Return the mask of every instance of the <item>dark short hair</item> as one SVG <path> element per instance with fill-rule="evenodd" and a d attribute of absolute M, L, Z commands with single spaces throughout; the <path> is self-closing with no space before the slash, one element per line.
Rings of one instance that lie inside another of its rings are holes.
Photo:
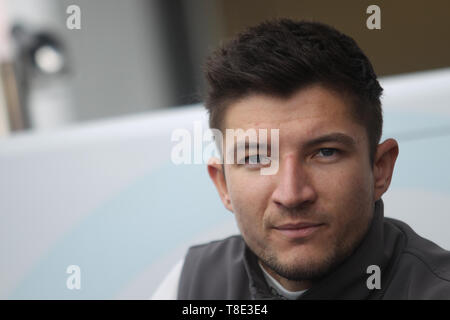
<path fill-rule="evenodd" d="M 298 21 L 287 19 L 279 19 L 264 22 L 248 29 L 218 48 L 207 58 L 205 66 L 205 75 L 207 82 L 205 105 L 209 113 L 209 127 L 222 130 L 225 111 L 230 104 L 251 94 L 266 94 L 286 98 L 303 88 L 315 84 L 320 84 L 338 92 L 348 94 L 351 99 L 352 115 L 366 128 L 369 142 L 369 155 L 372 166 L 377 146 L 382 135 L 382 112 L 380 98 L 383 89 L 380 85 L 371 63 L 353 39 L 330 26 L 318 22 Z"/>

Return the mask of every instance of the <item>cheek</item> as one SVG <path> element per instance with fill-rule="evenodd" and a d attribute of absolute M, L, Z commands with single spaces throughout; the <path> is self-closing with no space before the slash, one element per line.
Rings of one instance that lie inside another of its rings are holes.
<path fill-rule="evenodd" d="M 228 182 L 228 190 L 235 213 L 242 213 L 254 211 L 265 207 L 267 196 L 270 192 L 269 185 L 266 180 L 266 176 L 262 176 L 258 173 L 254 172 L 247 173 L 243 171 L 230 174 Z"/>
<path fill-rule="evenodd" d="M 248 174 L 238 173 L 234 176 L 230 175 L 230 179 L 228 189 L 234 213 L 242 233 L 243 233 L 262 228 L 263 218 L 267 208 L 270 191 L 269 188 L 270 184 L 265 181 L 266 176 L 262 176 L 258 174 Z"/>
<path fill-rule="evenodd" d="M 317 186 L 320 200 L 327 212 L 334 213 L 330 218 L 335 222 L 336 226 L 343 228 L 348 225 L 363 224 L 366 219 L 370 216 L 370 209 L 372 205 L 373 193 L 373 183 L 371 183 L 371 176 L 370 171 L 361 164 L 361 162 L 356 161 L 347 163 L 347 166 L 328 172 L 327 176 L 317 177 L 316 181 L 320 181 Z"/>
<path fill-rule="evenodd" d="M 345 162 L 340 166 L 334 167 L 330 167 L 329 170 L 325 170 L 317 171 L 316 174 L 315 181 L 317 182 L 316 186 L 320 192 L 329 197 L 336 199 L 341 199 L 346 200 L 369 193 L 372 188 L 371 181 L 370 169 L 367 168 L 362 160 L 356 158 L 349 161 Z"/>
<path fill-rule="evenodd" d="M 342 246 L 343 247 L 350 247 L 363 236 L 367 229 L 371 217 L 373 213 L 373 191 L 368 181 L 367 182 L 368 177 L 363 174 L 353 177 L 347 187 L 347 192 L 341 194 L 343 202 L 339 203 L 339 206 L 336 210 L 338 214 L 335 220 L 335 237 Z"/>

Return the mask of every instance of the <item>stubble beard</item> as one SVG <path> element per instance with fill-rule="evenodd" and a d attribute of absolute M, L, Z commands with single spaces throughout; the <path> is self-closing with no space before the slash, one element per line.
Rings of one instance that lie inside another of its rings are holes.
<path fill-rule="evenodd" d="M 365 225 L 358 229 L 361 230 L 351 241 L 343 242 L 336 238 L 333 239 L 331 248 L 326 252 L 325 256 L 319 259 L 309 259 L 297 264 L 289 264 L 281 262 L 274 249 L 271 249 L 260 247 L 261 249 L 256 252 L 252 250 L 256 255 L 264 266 L 269 268 L 278 275 L 288 280 L 297 282 L 306 281 L 315 282 L 327 275 L 335 269 L 344 261 L 353 254 L 356 249 L 360 244 L 365 236 L 370 226 L 372 219 L 368 219 Z"/>

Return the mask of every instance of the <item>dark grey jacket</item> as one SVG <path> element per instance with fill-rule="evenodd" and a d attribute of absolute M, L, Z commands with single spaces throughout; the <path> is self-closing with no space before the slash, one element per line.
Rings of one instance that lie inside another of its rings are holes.
<path fill-rule="evenodd" d="M 398 220 L 384 217 L 383 202 L 380 200 L 375 203 L 375 212 L 368 232 L 353 254 L 334 270 L 312 286 L 300 299 L 450 299 L 450 252 L 443 249 L 432 242 L 419 236 L 406 224 Z M 180 278 L 178 294 L 178 299 L 278 299 L 271 292 L 257 263 L 257 258 L 249 249 L 241 236 L 234 236 L 223 240 L 192 247 L 188 251 Z M 371 275 L 366 272 L 369 265 L 378 265 L 381 271 L 381 289 L 368 289 L 367 280 Z"/>

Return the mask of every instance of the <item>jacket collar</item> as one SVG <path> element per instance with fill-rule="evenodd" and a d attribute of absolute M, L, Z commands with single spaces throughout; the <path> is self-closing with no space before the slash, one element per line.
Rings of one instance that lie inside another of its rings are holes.
<path fill-rule="evenodd" d="M 387 286 L 392 274 L 393 266 L 396 263 L 395 254 L 403 243 L 402 239 L 402 235 L 397 232 L 385 232 L 384 227 L 384 205 L 381 199 L 375 202 L 373 218 L 366 234 L 353 253 L 336 268 L 318 281 L 299 298 L 302 299 L 370 299 L 382 297 L 384 290 Z M 257 258 L 246 245 L 246 250 L 244 256 L 244 264 L 249 280 L 249 288 L 253 299 L 278 299 L 271 292 L 258 265 Z M 381 289 L 369 289 L 367 285 L 367 279 L 371 276 L 371 272 L 368 273 L 367 268 L 372 265 L 378 266 L 381 271 Z"/>

